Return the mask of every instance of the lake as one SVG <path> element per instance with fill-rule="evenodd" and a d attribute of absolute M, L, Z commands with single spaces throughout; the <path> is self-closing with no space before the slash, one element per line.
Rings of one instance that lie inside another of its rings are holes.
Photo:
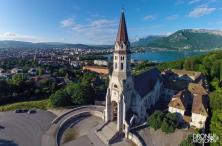
<path fill-rule="evenodd" d="M 201 55 L 207 53 L 205 50 L 205 52 L 203 51 L 175 51 L 177 50 L 173 51 L 169 51 L 165 50 L 163 51 L 152 51 L 140 53 L 135 53 L 131 54 L 131 58 L 135 60 L 144 60 L 142 61 L 147 60 L 157 62 L 166 62 L 173 61 L 185 58 L 191 56 L 196 56 Z M 109 58 L 113 55 L 109 54 L 111 55 L 105 55 L 108 56 Z"/>

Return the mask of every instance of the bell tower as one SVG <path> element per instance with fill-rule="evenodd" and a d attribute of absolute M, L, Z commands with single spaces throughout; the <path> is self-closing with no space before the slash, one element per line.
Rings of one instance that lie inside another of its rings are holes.
<path fill-rule="evenodd" d="M 133 87 L 133 82 L 131 74 L 130 60 L 130 42 L 129 42 L 127 30 L 124 12 L 122 10 L 119 24 L 118 33 L 116 39 L 115 46 L 113 54 L 113 69 L 112 76 L 111 74 L 108 90 L 107 88 L 106 101 L 105 118 L 106 122 L 113 122 L 117 124 L 117 130 L 120 132 L 124 130 L 124 123 L 126 115 L 126 111 L 130 108 L 130 104 L 131 100 L 130 98 Z"/>
<path fill-rule="evenodd" d="M 126 24 L 124 13 L 124 11 L 122 11 L 120 20 L 118 32 L 116 40 L 115 45 L 113 56 L 113 71 L 112 76 L 116 76 L 120 79 L 123 80 L 127 78 L 127 77 L 131 75 L 130 68 L 130 43 L 128 39 L 128 36 Z"/>

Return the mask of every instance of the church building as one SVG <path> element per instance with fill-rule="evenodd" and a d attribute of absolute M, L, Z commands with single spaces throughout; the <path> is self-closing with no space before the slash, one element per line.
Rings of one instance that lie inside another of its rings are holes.
<path fill-rule="evenodd" d="M 131 72 L 131 66 L 130 62 L 131 58 L 130 44 L 128 36 L 124 12 L 122 12 L 121 15 L 118 32 L 115 44 L 113 55 L 113 71 L 110 77 L 109 86 L 107 90 L 106 98 L 105 119 L 106 123 L 114 123 L 114 128 L 116 128 L 117 132 L 122 132 L 127 134 L 131 127 L 135 126 L 145 121 L 148 115 L 147 112 L 151 106 L 155 104 L 159 99 L 162 88 L 162 79 L 161 74 L 158 70 L 154 68 L 148 71 L 143 73 L 136 76 L 133 76 Z"/>

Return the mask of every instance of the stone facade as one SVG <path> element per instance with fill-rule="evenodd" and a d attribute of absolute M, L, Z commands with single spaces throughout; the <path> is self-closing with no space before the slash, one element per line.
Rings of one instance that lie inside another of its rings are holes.
<path fill-rule="evenodd" d="M 157 69 L 152 69 L 149 71 L 141 74 L 137 76 L 132 76 L 131 74 L 130 59 L 131 61 L 130 52 L 130 44 L 128 38 L 124 13 L 122 12 L 114 51 L 113 56 L 113 70 L 112 74 L 110 78 L 109 86 L 107 90 L 106 100 L 105 119 L 106 122 L 116 122 L 116 128 L 118 132 L 124 132 L 126 136 L 130 128 L 140 123 L 145 121 L 147 117 L 147 110 L 159 100 L 160 95 L 160 91 L 162 87 L 162 82 L 161 78 L 160 73 Z"/>

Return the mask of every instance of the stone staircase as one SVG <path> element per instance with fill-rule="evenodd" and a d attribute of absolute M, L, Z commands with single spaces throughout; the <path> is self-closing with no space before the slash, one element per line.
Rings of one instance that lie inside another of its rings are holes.
<path fill-rule="evenodd" d="M 99 129 L 95 131 L 96 135 L 100 138 L 103 143 L 107 145 L 111 144 L 113 140 L 114 140 L 118 137 L 119 133 L 117 130 L 117 126 L 115 122 L 110 122 L 106 123 Z"/>

